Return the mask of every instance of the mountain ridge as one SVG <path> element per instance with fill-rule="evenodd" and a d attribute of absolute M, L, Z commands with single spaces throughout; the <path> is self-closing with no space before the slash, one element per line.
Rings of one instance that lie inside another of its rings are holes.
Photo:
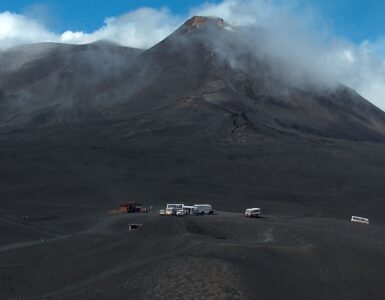
<path fill-rule="evenodd" d="M 385 114 L 345 87 L 308 91 L 285 86 L 270 75 L 265 63 L 255 59 L 249 60 L 250 70 L 232 66 L 232 62 L 222 55 L 222 49 L 237 47 L 233 43 L 238 32 L 223 30 L 228 25 L 223 19 L 201 17 L 197 16 L 190 19 L 172 34 L 162 41 L 147 50 L 137 50 L 103 42 L 94 44 L 77 46 L 73 45 L 43 44 L 34 46 L 48 49 L 49 53 L 22 65 L 13 72 L 0 72 L 0 87 L 2 98 L 3 115 L 0 119 L 0 126 L 6 124 L 13 126 L 13 120 L 18 119 L 18 126 L 25 120 L 31 120 L 28 124 L 51 124 L 57 122 L 82 122 L 88 120 L 126 118 L 133 114 L 172 106 L 178 109 L 179 103 L 199 99 L 206 101 L 208 105 L 241 114 L 247 112 L 250 122 L 259 123 L 261 118 L 271 127 L 284 131 L 313 134 L 328 137 L 366 140 L 385 141 Z M 217 41 L 223 39 L 224 46 L 218 48 Z M 32 103 L 39 99 L 34 113 Z M 60 114 L 60 108 L 64 108 L 65 114 Z"/>

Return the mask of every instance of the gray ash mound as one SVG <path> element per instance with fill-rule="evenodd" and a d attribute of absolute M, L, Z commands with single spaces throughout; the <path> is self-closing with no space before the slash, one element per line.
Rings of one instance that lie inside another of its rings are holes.
<path fill-rule="evenodd" d="M 14 48 L 0 54 L 0 231 L 3 237 L 1 244 L 0 297 L 125 298 L 129 292 L 134 298 L 199 298 L 203 297 L 277 299 L 317 298 L 321 299 L 364 298 L 381 298 L 383 291 L 384 232 L 385 114 L 350 88 L 339 84 L 326 84 L 292 75 L 288 69 L 261 55 L 259 47 L 265 38 L 263 31 L 250 35 L 250 29 L 233 27 L 221 19 L 194 17 L 166 39 L 148 50 L 126 48 L 106 42 L 83 45 L 37 44 Z M 260 206 L 269 218 L 249 221 L 234 213 L 221 213 L 211 218 L 161 219 L 155 215 L 110 217 L 105 212 L 128 199 L 161 208 L 167 202 L 197 203 L 206 202 L 223 211 L 239 212 L 248 207 Z M 350 215 L 364 215 L 374 224 L 362 229 L 349 223 Z M 128 223 L 144 223 L 144 227 L 128 234 L 122 229 Z M 47 239 L 47 243 L 35 242 L 42 236 Z M 61 275 L 51 272 L 58 267 L 63 271 Z"/>

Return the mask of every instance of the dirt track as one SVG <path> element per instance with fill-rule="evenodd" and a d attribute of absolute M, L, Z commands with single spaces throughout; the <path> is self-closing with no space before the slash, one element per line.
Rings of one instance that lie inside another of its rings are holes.
<path fill-rule="evenodd" d="M 380 299 L 385 296 L 383 289 L 385 262 L 385 230 L 383 226 L 353 224 L 346 220 L 322 218 L 295 218 L 272 216 L 249 220 L 239 213 L 221 212 L 213 216 L 161 217 L 155 212 L 144 215 L 102 216 L 93 226 L 83 231 L 54 238 L 2 246 L 0 261 L 1 287 L 0 297 L 4 299 L 15 297 L 26 299 L 125 299 L 129 296 L 138 299 L 158 299 L 175 298 L 194 299 L 206 297 L 232 299 L 296 299 L 300 298 L 319 299 L 363 298 Z M 144 227 L 128 232 L 127 223 L 142 223 Z"/>

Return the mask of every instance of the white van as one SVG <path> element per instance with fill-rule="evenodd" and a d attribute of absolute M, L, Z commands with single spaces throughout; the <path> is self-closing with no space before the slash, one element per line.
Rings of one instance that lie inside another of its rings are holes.
<path fill-rule="evenodd" d="M 351 222 L 355 222 L 365 224 L 369 224 L 369 219 L 367 218 L 360 217 L 356 216 L 352 216 L 351 218 Z"/>
<path fill-rule="evenodd" d="M 194 214 L 197 215 L 210 215 L 214 214 L 214 212 L 211 205 L 209 204 L 194 204 Z"/>
<path fill-rule="evenodd" d="M 250 218 L 257 217 L 261 214 L 261 209 L 259 208 L 247 208 L 245 212 L 245 216 Z"/>

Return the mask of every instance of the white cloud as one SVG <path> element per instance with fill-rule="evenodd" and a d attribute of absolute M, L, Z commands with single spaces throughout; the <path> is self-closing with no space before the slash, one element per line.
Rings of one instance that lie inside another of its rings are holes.
<path fill-rule="evenodd" d="M 317 16 L 311 9 L 307 10 L 302 6 L 303 1 L 297 0 L 225 0 L 219 3 L 207 3 L 191 10 L 190 16 L 195 15 L 218 16 L 235 25 L 242 25 L 255 26 L 265 29 L 266 34 L 263 45 L 257 45 L 258 51 L 273 61 L 279 61 L 286 65 L 286 75 L 295 81 L 300 81 L 305 75 L 319 81 L 342 82 L 355 89 L 365 97 L 381 108 L 385 110 L 385 42 L 380 40 L 375 42 L 366 41 L 359 45 L 355 45 L 347 40 L 335 37 L 330 33 L 321 16 Z M 58 34 L 52 32 L 45 26 L 34 19 L 23 15 L 7 12 L 0 13 L 0 50 L 17 45 L 38 42 L 58 42 L 79 44 L 90 43 L 101 39 L 110 40 L 125 46 L 144 48 L 150 47 L 164 38 L 176 29 L 188 16 L 183 17 L 174 15 L 166 8 L 160 9 L 142 8 L 119 16 L 106 18 L 102 27 L 94 32 L 68 31 Z"/>
<path fill-rule="evenodd" d="M 57 37 L 43 26 L 37 22 L 22 15 L 16 14 L 9 12 L 0 13 L 0 49 L 5 49 L 17 45 L 21 44 L 32 43 L 42 41 L 53 41 L 57 39 Z"/>
<path fill-rule="evenodd" d="M 76 32 L 68 31 L 63 33 L 60 37 L 60 41 L 67 43 L 73 43 L 77 44 L 88 43 L 104 39 L 113 41 L 125 46 L 141 48 L 148 48 L 155 44 L 173 32 L 181 23 L 183 19 L 173 15 L 165 8 L 158 10 L 150 8 L 142 8 L 117 17 L 107 18 L 103 27 L 92 33 Z"/>
<path fill-rule="evenodd" d="M 150 8 L 141 8 L 120 16 L 106 18 L 103 26 L 99 29 L 91 33 L 81 32 L 66 31 L 61 34 L 55 34 L 49 30 L 42 24 L 35 20 L 22 15 L 9 12 L 0 13 L 0 49 L 5 49 L 16 45 L 40 42 L 57 42 L 79 44 L 84 44 L 94 42 L 100 40 L 109 40 L 120 44 L 126 46 L 141 48 L 148 48 L 155 44 L 170 34 L 181 24 L 184 19 L 180 17 L 172 15 L 168 9 L 164 8 L 159 10 Z"/>

